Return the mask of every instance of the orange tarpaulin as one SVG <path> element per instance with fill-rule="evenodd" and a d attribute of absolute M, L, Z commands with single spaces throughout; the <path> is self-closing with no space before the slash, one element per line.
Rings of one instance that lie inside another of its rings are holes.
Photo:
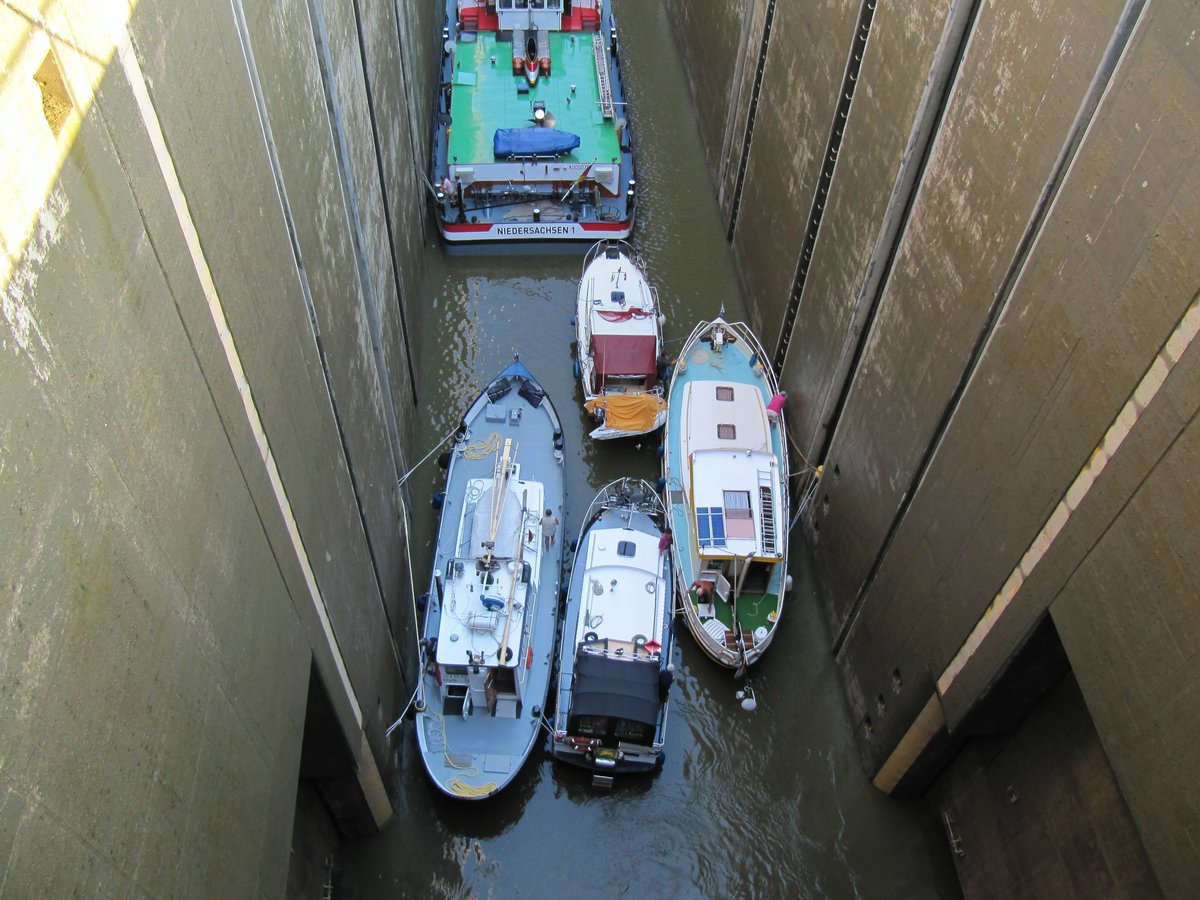
<path fill-rule="evenodd" d="M 603 409 L 605 413 L 605 427 L 617 431 L 640 433 L 653 429 L 658 415 L 666 409 L 666 401 L 659 395 L 643 393 L 623 393 L 603 396 L 589 401 L 584 405 L 587 411 L 594 414 L 597 409 Z"/>

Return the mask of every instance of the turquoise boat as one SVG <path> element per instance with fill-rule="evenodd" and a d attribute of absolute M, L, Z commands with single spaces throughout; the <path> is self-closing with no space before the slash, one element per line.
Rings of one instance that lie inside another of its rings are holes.
<path fill-rule="evenodd" d="M 764 654 L 777 632 L 790 580 L 787 574 L 788 466 L 784 425 L 780 409 L 783 397 L 763 349 L 747 326 L 718 319 L 699 324 L 688 338 L 672 371 L 663 452 L 663 488 L 672 529 L 676 587 L 684 620 L 701 649 L 719 664 L 744 671 Z"/>

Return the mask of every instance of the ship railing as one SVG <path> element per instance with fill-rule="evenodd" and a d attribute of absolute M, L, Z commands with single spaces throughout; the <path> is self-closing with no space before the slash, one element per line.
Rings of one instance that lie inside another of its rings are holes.
<path fill-rule="evenodd" d="M 601 35 L 596 35 L 593 39 L 593 49 L 599 88 L 599 106 L 604 119 L 615 119 L 615 109 L 604 40 Z"/>

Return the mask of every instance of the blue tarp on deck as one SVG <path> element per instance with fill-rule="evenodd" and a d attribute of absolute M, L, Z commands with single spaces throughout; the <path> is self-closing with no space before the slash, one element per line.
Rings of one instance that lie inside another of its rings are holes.
<path fill-rule="evenodd" d="M 576 134 L 545 127 L 534 126 L 525 128 L 509 129 L 496 129 L 493 141 L 493 151 L 496 159 L 507 159 L 515 157 L 556 157 L 570 152 L 580 146 L 580 137 Z"/>

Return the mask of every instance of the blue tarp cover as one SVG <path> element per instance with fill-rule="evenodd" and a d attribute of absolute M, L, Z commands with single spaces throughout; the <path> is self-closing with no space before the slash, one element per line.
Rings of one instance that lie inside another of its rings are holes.
<path fill-rule="evenodd" d="M 505 159 L 516 157 L 555 157 L 569 152 L 580 146 L 580 137 L 572 133 L 545 127 L 531 126 L 531 127 L 511 129 L 496 129 L 493 141 L 493 151 L 496 159 Z"/>

